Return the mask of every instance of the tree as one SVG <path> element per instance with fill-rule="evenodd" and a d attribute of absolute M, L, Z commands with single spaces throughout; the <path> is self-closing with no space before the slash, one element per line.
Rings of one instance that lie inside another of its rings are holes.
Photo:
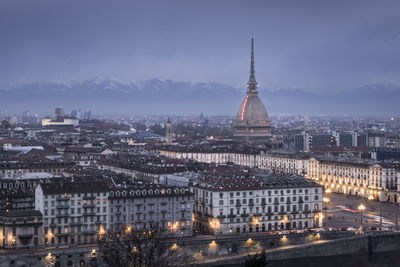
<path fill-rule="evenodd" d="M 263 267 L 267 265 L 266 254 L 264 248 L 260 254 L 258 254 L 258 253 L 252 256 L 248 255 L 245 260 L 245 267 Z"/>
<path fill-rule="evenodd" d="M 188 263 L 192 260 L 190 255 L 181 247 L 176 244 L 170 246 L 164 232 L 154 228 L 150 230 L 145 230 L 133 229 L 129 226 L 124 226 L 114 230 L 110 230 L 100 236 L 98 240 L 99 251 L 103 261 L 105 263 L 109 266 L 119 266 L 140 267 L 144 266 L 148 267 L 157 266 L 172 266 L 176 264 L 181 264 Z"/>

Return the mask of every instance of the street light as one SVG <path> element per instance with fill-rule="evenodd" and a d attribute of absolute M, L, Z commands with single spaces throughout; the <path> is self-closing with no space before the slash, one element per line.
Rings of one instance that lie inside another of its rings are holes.
<path fill-rule="evenodd" d="M 211 219 L 210 222 L 210 227 L 213 231 L 215 236 L 217 237 L 217 233 L 216 229 L 219 229 L 220 227 L 220 223 L 218 219 Z"/>
<path fill-rule="evenodd" d="M 328 205 L 330 201 L 330 199 L 328 197 L 324 197 L 323 199 L 323 203 L 327 205 L 324 207 L 325 213 L 327 213 Z"/>
<path fill-rule="evenodd" d="M 44 258 L 42 261 L 42 263 L 46 266 L 54 266 L 55 262 L 55 257 L 51 254 L 53 253 L 49 252 L 48 253 Z"/>
<path fill-rule="evenodd" d="M 358 207 L 359 212 L 360 210 L 361 222 L 361 227 L 363 227 L 363 216 L 362 218 L 363 212 L 366 208 L 363 204 L 360 204 Z"/>
<path fill-rule="evenodd" d="M 326 191 L 324 192 L 328 194 L 332 192 L 330 188 L 328 188 L 325 190 Z"/>

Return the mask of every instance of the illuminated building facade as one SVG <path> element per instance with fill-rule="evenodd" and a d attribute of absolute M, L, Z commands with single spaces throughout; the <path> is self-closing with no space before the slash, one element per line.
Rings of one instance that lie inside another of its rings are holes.
<path fill-rule="evenodd" d="M 36 187 L 35 192 L 35 209 L 40 211 L 43 215 L 43 231 L 44 243 L 46 246 L 95 243 L 97 240 L 98 232 L 101 227 L 107 227 L 108 201 L 109 188 L 105 182 L 62 182 L 58 183 L 44 183 Z"/>
<path fill-rule="evenodd" d="M 33 210 L 28 211 L 0 211 L 0 247 L 5 249 L 16 248 L 38 248 L 43 244 L 42 239 L 43 234 L 42 221 L 42 215 L 39 211 Z"/>
<path fill-rule="evenodd" d="M 308 170 L 307 177 L 325 186 L 327 191 L 328 187 L 330 191 L 351 195 L 359 196 L 374 200 L 382 201 L 399 202 L 398 183 L 398 172 L 395 167 L 388 163 L 380 162 L 379 163 L 365 160 L 340 160 L 336 158 L 310 158 L 308 162 Z"/>
<path fill-rule="evenodd" d="M 224 234 L 250 232 L 258 232 L 279 230 L 302 229 L 322 226 L 324 216 L 321 212 L 322 206 L 322 186 L 295 174 L 288 175 L 265 173 L 261 173 L 253 177 L 246 177 L 240 176 L 223 178 L 218 175 L 214 177 L 207 177 L 193 181 L 189 186 L 195 196 L 194 209 L 195 218 L 194 223 L 195 229 L 216 234 Z"/>
<path fill-rule="evenodd" d="M 187 188 L 169 187 L 165 188 L 157 186 L 149 186 L 145 188 L 140 188 L 136 187 L 131 189 L 111 191 L 109 197 L 109 214 L 108 221 L 109 229 L 116 230 L 123 228 L 127 231 L 153 231 L 155 228 L 161 230 L 163 234 L 177 236 L 191 236 L 193 232 L 192 224 L 193 196 Z"/>

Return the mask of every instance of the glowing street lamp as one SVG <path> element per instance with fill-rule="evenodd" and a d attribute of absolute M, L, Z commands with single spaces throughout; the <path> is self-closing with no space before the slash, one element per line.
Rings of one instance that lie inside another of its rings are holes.
<path fill-rule="evenodd" d="M 54 261 L 55 257 L 53 256 L 51 252 L 47 252 L 49 253 L 44 257 L 44 261 L 43 263 L 47 266 L 52 266 L 54 265 Z"/>
<path fill-rule="evenodd" d="M 106 232 L 103 226 L 101 225 L 98 232 L 98 239 L 103 239 L 101 238 L 105 237 Z"/>
<path fill-rule="evenodd" d="M 359 212 L 360 210 L 361 223 L 361 227 L 363 227 L 363 219 L 362 214 L 363 216 L 363 211 L 367 208 L 362 204 L 361 203 L 358 207 Z"/>
<path fill-rule="evenodd" d="M 211 219 L 210 222 L 210 227 L 213 231 L 216 236 L 216 230 L 220 228 L 220 223 L 218 219 Z"/>
<path fill-rule="evenodd" d="M 325 190 L 326 191 L 324 192 L 328 194 L 332 192 L 330 188 L 328 188 Z"/>

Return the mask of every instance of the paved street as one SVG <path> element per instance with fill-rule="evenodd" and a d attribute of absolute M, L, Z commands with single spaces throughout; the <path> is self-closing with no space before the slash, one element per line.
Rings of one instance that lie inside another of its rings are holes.
<path fill-rule="evenodd" d="M 338 227 L 345 228 L 349 227 L 358 228 L 361 224 L 361 213 L 358 208 L 361 204 L 365 206 L 365 209 L 362 213 L 363 226 L 368 228 L 373 227 L 377 227 L 396 229 L 396 217 L 400 215 L 400 206 L 388 203 L 384 203 L 375 201 L 370 201 L 364 198 L 333 193 L 323 195 L 330 200 L 328 204 L 324 204 L 324 207 L 327 207 L 324 220 L 324 226 L 327 227 L 340 228 Z"/>

